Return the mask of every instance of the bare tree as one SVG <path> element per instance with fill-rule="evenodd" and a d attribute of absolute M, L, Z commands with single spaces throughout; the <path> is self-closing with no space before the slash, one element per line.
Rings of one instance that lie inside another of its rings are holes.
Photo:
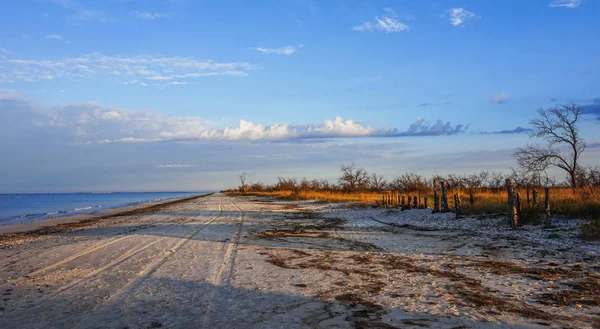
<path fill-rule="evenodd" d="M 379 191 L 383 190 L 387 186 L 387 182 L 384 178 L 383 175 L 377 175 L 376 173 L 372 173 L 371 177 L 369 181 L 369 189 L 373 190 L 374 191 Z"/>
<path fill-rule="evenodd" d="M 404 175 L 398 176 L 389 184 L 391 188 L 396 190 L 413 191 L 423 191 L 429 189 L 429 186 L 427 182 L 424 177 L 418 174 L 414 173 L 405 173 Z"/>
<path fill-rule="evenodd" d="M 481 171 L 480 173 L 467 176 L 463 178 L 464 184 L 465 184 L 467 188 L 471 190 L 480 188 L 484 186 L 484 184 L 487 180 L 490 175 L 488 171 Z"/>
<path fill-rule="evenodd" d="M 520 148 L 514 155 L 521 167 L 528 171 L 537 172 L 543 171 L 550 167 L 557 167 L 567 172 L 571 187 L 578 187 L 577 181 L 578 161 L 581 154 L 585 149 L 585 143 L 579 136 L 577 124 L 581 114 L 581 109 L 573 104 L 569 104 L 543 109 L 539 109 L 538 112 L 539 117 L 530 121 L 533 130 L 530 136 L 544 140 L 550 145 L 546 148 L 538 146 L 527 145 L 525 148 Z M 570 152 L 566 156 L 552 147 L 566 145 Z"/>
<path fill-rule="evenodd" d="M 302 178 L 298 186 L 299 189 L 304 191 L 312 189 L 311 188 L 311 183 L 308 179 L 304 178 Z"/>
<path fill-rule="evenodd" d="M 466 186 L 465 182 L 467 177 L 455 174 L 449 174 L 447 178 L 445 178 L 445 179 L 448 184 L 448 188 L 451 189 L 459 188 L 463 188 Z"/>
<path fill-rule="evenodd" d="M 596 187 L 600 186 L 600 167 L 596 166 L 594 167 L 589 166 L 585 167 L 580 167 L 577 173 L 578 186 L 587 186 Z"/>
<path fill-rule="evenodd" d="M 247 187 L 246 183 L 248 174 L 249 173 L 243 172 L 239 174 L 240 184 L 240 191 L 245 192 L 247 191 Z"/>
<path fill-rule="evenodd" d="M 358 167 L 353 163 L 349 165 L 342 165 L 340 168 L 342 175 L 338 180 L 341 187 L 345 190 L 350 191 L 361 190 L 366 188 L 368 184 L 369 180 L 368 172 L 365 169 Z"/>
<path fill-rule="evenodd" d="M 503 174 L 502 173 L 492 172 L 488 180 L 488 187 L 495 189 L 499 189 L 503 187 L 505 183 L 505 178 Z"/>
<path fill-rule="evenodd" d="M 278 190 L 285 190 L 289 191 L 298 189 L 297 188 L 297 179 L 295 178 L 291 178 L 279 177 L 277 178 L 278 182 L 275 185 L 275 189 Z"/>

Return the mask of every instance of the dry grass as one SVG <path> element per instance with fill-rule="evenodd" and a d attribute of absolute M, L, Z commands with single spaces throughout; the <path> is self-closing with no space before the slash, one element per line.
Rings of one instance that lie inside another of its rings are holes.
<path fill-rule="evenodd" d="M 583 238 L 587 240 L 600 240 L 600 188 L 586 188 L 573 190 L 569 188 L 550 188 L 550 206 L 552 215 L 561 215 L 573 218 L 586 219 L 591 219 L 595 222 L 583 225 Z M 399 197 L 404 196 L 407 201 L 410 197 L 411 205 L 414 196 L 421 196 L 421 206 L 427 197 L 429 209 L 433 206 L 433 192 L 372 192 L 368 191 L 356 192 L 300 190 L 293 191 L 284 190 L 283 191 L 249 192 L 243 194 L 277 198 L 294 201 L 301 200 L 314 200 L 327 203 L 335 203 L 339 202 L 350 203 L 355 206 L 381 206 L 383 197 L 391 195 L 395 206 Z M 461 215 L 490 215 L 495 216 L 505 214 L 507 210 L 507 196 L 505 190 L 480 189 L 473 192 L 473 204 L 470 203 L 470 195 L 468 190 L 459 189 L 448 192 L 448 200 L 450 208 L 454 208 L 453 193 L 459 193 L 461 197 Z M 523 224 L 538 224 L 545 217 L 544 190 L 539 187 L 537 204 L 527 200 L 527 190 L 517 188 L 516 192 L 520 194 L 522 211 L 521 218 Z M 235 194 L 241 194 L 238 192 L 231 192 Z"/>
<path fill-rule="evenodd" d="M 371 192 L 367 191 L 359 192 L 321 191 L 306 190 L 290 191 L 285 191 L 251 192 L 245 194 L 279 198 L 287 200 L 314 200 L 327 203 L 348 202 L 358 206 L 374 206 L 381 205 L 383 196 L 390 194 L 394 196 L 407 197 L 420 196 L 422 204 L 427 196 L 429 208 L 433 205 L 433 192 Z M 567 188 L 551 188 L 550 193 L 550 204 L 552 214 L 564 215 L 571 217 L 589 219 L 600 219 L 600 189 L 587 188 L 574 190 Z M 462 200 L 462 213 L 474 215 L 485 214 L 498 214 L 505 213 L 507 209 L 506 205 L 507 199 L 506 192 L 502 190 L 481 189 L 473 191 L 474 202 L 471 206 L 468 190 L 462 190 L 450 191 L 448 196 L 450 208 L 454 208 L 453 193 L 459 193 Z M 539 194 L 537 205 L 530 205 L 539 213 L 544 213 L 544 189 L 538 189 Z M 525 189 L 515 189 L 520 195 L 522 207 L 525 212 L 529 207 L 527 200 L 527 193 Z M 397 197 L 391 198 L 397 201 Z"/>

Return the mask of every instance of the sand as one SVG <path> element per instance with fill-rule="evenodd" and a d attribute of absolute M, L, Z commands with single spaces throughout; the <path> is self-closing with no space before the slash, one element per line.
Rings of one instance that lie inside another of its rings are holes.
<path fill-rule="evenodd" d="M 548 242 L 544 235 L 533 236 L 531 232 L 491 229 L 499 223 L 472 219 L 457 221 L 444 214 L 429 215 L 426 211 L 352 208 L 344 205 L 326 205 L 313 202 L 286 202 L 250 197 L 229 196 L 217 193 L 212 195 L 44 229 L 35 232 L 0 235 L 0 328 L 370 328 L 540 328 L 555 327 L 594 328 L 600 326 L 598 244 L 578 242 L 575 234 L 563 234 L 564 243 Z"/>

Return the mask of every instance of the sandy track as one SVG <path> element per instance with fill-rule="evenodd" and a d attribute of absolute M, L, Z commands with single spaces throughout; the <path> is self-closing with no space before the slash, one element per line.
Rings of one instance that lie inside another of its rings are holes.
<path fill-rule="evenodd" d="M 31 237 L 13 238 L 0 249 L 0 294 L 0 328 L 371 328 L 461 328 L 538 328 L 557 327 L 590 328 L 597 326 L 600 313 L 594 294 L 599 279 L 597 258 L 574 261 L 573 255 L 561 255 L 544 247 L 452 231 L 422 231 L 385 225 L 355 211 L 342 208 L 332 211 L 317 204 L 297 204 L 215 194 L 155 209 L 128 214 Z M 537 256 L 542 248 L 545 256 Z"/>

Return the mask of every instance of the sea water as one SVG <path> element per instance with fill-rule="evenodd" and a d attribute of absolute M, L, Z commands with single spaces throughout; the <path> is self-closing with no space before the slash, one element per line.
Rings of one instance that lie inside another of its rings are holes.
<path fill-rule="evenodd" d="M 63 193 L 41 194 L 0 194 L 0 226 L 5 225 L 32 221 L 49 218 L 96 211 L 101 210 L 127 206 L 150 202 L 182 197 L 206 194 L 206 192 L 115 192 L 113 193 Z"/>

